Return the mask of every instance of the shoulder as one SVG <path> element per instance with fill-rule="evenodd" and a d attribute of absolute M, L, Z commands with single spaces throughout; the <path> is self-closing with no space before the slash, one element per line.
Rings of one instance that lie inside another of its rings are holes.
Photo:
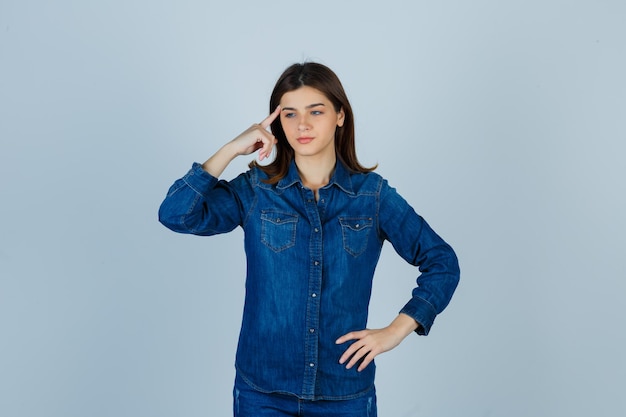
<path fill-rule="evenodd" d="M 381 210 L 390 211 L 392 213 L 404 212 L 411 207 L 407 200 L 402 196 L 394 186 L 390 185 L 387 179 L 378 173 L 372 172 L 367 173 L 358 173 L 350 174 L 353 190 L 356 195 L 366 195 L 375 196 Z"/>
<path fill-rule="evenodd" d="M 229 183 L 239 190 L 245 189 L 253 193 L 256 193 L 266 191 L 270 191 L 276 193 L 278 192 L 277 188 L 277 184 L 273 184 L 269 183 L 270 176 L 263 170 L 258 167 L 254 166 L 242 173 Z"/>
<path fill-rule="evenodd" d="M 350 173 L 350 183 L 351 181 L 353 191 L 357 194 L 365 194 L 374 193 L 378 194 L 387 186 L 387 182 L 380 174 L 373 172 L 366 173 Z"/>
<path fill-rule="evenodd" d="M 260 182 L 262 177 L 265 175 L 262 171 L 255 167 L 253 167 L 239 174 L 234 178 L 228 182 L 235 187 L 244 185 L 253 187 Z"/>

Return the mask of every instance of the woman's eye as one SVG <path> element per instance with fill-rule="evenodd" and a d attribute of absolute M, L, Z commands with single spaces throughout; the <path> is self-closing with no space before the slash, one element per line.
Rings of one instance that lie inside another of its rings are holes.
<path fill-rule="evenodd" d="M 295 115 L 295 113 L 285 113 L 284 116 L 286 118 L 293 118 Z"/>
<path fill-rule="evenodd" d="M 310 113 L 313 115 L 319 115 L 323 114 L 322 111 L 316 110 L 315 110 Z"/>

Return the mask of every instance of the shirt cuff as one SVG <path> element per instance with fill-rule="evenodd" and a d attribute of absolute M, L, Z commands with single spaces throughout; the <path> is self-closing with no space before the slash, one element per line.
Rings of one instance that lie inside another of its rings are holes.
<path fill-rule="evenodd" d="M 183 181 L 192 189 L 197 193 L 201 195 L 206 197 L 207 193 L 218 183 L 218 179 L 207 172 L 203 169 L 201 163 L 194 162 L 191 169 L 187 173 L 183 178 Z"/>
<path fill-rule="evenodd" d="M 409 316 L 416 320 L 419 325 L 415 332 L 420 335 L 428 335 L 437 314 L 434 307 L 427 301 L 418 297 L 414 297 L 404 306 L 400 312 Z"/>

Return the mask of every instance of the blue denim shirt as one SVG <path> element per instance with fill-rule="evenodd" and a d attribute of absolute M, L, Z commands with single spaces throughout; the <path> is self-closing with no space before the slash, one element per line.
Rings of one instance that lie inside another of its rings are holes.
<path fill-rule="evenodd" d="M 236 370 L 247 382 L 260 391 L 292 394 L 304 399 L 346 399 L 358 397 L 373 388 L 375 369 L 373 362 L 362 373 L 339 364 L 338 360 L 351 342 L 336 346 L 335 340 L 348 332 L 365 329 L 374 273 L 384 240 L 388 240 L 403 259 L 419 268 L 417 285 L 407 303 L 400 311 L 414 318 L 420 324 L 417 333 L 428 334 L 435 318 L 447 305 L 458 283 L 459 269 L 455 253 L 381 176 L 375 173 L 353 174 L 338 162 L 330 183 L 319 190 L 319 201 L 315 199 L 313 191 L 304 187 L 293 162 L 287 176 L 273 186 L 263 182 L 267 176 L 256 167 L 229 182 L 214 178 L 196 163 L 186 175 L 173 184 L 159 210 L 159 220 L 173 231 L 201 235 L 211 235 L 228 232 L 239 226 L 244 229 L 247 264 L 246 291 L 242 324 L 236 358 Z"/>

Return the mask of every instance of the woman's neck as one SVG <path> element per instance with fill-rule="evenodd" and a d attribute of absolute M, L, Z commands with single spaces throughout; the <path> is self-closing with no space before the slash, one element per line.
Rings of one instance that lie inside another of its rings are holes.
<path fill-rule="evenodd" d="M 336 156 L 333 154 L 331 158 L 314 158 L 300 157 L 296 156 L 295 162 L 301 179 L 304 186 L 314 191 L 317 198 L 317 191 L 321 188 L 329 183 L 335 168 L 336 160 Z"/>

